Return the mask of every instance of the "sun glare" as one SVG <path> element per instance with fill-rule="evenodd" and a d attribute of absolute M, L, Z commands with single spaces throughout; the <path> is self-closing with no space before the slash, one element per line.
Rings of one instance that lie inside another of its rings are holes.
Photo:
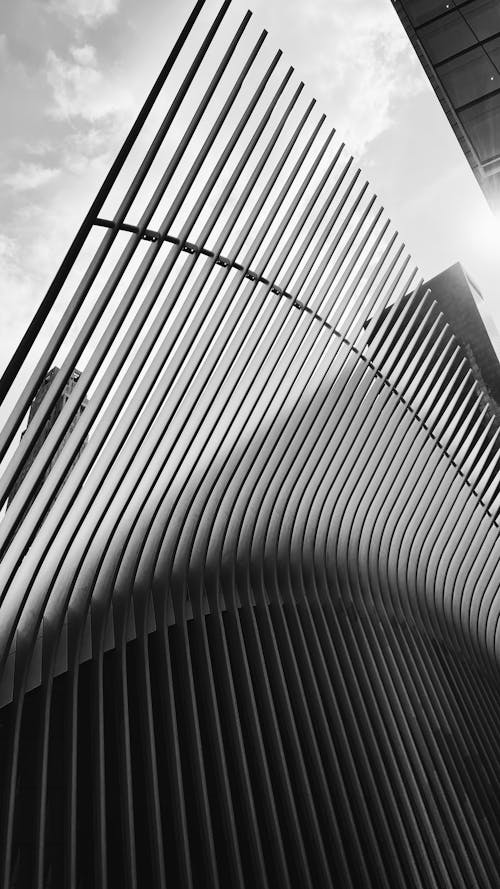
<path fill-rule="evenodd" d="M 494 213 L 487 205 L 479 207 L 478 211 L 469 216 L 467 225 L 469 242 L 482 255 L 496 256 L 499 252 L 500 242 L 500 212 Z"/>

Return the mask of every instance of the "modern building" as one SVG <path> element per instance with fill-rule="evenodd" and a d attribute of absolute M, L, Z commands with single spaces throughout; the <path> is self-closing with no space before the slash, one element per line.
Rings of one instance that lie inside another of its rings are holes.
<path fill-rule="evenodd" d="M 0 437 L 0 459 L 8 452 L 58 349 L 65 358 L 0 478 L 0 503 L 28 464 L 24 482 L 0 523 L 0 675 L 4 691 L 0 713 L 0 884 L 3 889 L 199 889 L 497 889 L 500 881 L 500 540 L 496 495 L 500 478 L 500 448 L 489 434 L 496 415 L 481 387 L 471 404 L 454 384 L 455 350 L 461 348 L 449 328 L 428 329 L 416 271 L 383 210 L 278 53 L 259 54 L 266 32 L 249 37 L 250 15 L 232 24 L 228 1 L 209 15 L 201 1 L 193 10 L 114 165 L 0 384 L 0 398 L 13 386 L 19 397 Z M 162 116 L 127 190 L 114 201 L 114 186 L 158 99 Z M 83 373 L 32 463 L 30 455 L 77 362 Z M 40 355 L 38 369 L 22 390 L 18 380 L 31 347 Z M 101 236 L 86 270 L 74 264 L 90 233 Z M 67 274 L 82 272 L 73 299 L 56 303 Z M 147 202 L 141 220 L 129 217 L 141 187 Z M 54 312 L 65 338 L 42 336 Z M 52 466 L 40 490 L 36 467 Z M 103 218 L 104 206 L 119 207 L 113 219 Z M 112 250 L 118 232 L 125 249 Z M 112 285 L 124 281 L 118 301 Z"/>
<path fill-rule="evenodd" d="M 500 422 L 500 363 L 481 314 L 483 299 L 480 291 L 460 262 L 454 265 L 428 280 L 422 286 L 422 291 L 425 295 L 419 302 L 419 310 L 412 315 L 405 334 L 409 339 L 420 325 L 419 343 L 433 330 L 433 338 L 439 337 L 447 326 L 453 334 L 454 341 L 459 348 L 454 365 L 450 370 L 452 374 L 460 362 L 464 364 L 457 380 L 458 386 L 467 372 L 470 376 L 470 382 L 479 388 L 489 403 L 490 410 Z M 370 338 L 375 337 L 390 309 L 388 307 L 376 324 L 367 323 L 367 331 L 371 331 Z M 401 313 L 411 298 L 411 294 L 407 294 L 399 301 L 398 308 Z"/>
<path fill-rule="evenodd" d="M 453 334 L 467 358 L 475 379 L 487 397 L 495 413 L 500 419 L 500 364 L 481 313 L 483 301 L 481 292 L 461 264 L 457 263 L 426 282 L 423 287 L 430 290 L 430 297 L 436 301 L 436 309 L 443 312 L 443 318 L 449 323 Z"/>
<path fill-rule="evenodd" d="M 473 171 L 492 209 L 496 212 L 500 212 L 500 3 L 496 0 L 392 0 L 395 9 L 412 43 Z"/>
<path fill-rule="evenodd" d="M 30 460 L 26 462 L 9 492 L 8 505 L 12 501 L 33 462 L 50 432 L 80 377 L 80 372 L 76 369 L 71 375 L 55 404 L 39 435 L 31 452 Z M 33 420 L 44 398 L 59 370 L 57 367 L 53 367 L 46 375 L 35 396 L 30 407 L 27 423 L 28 427 Z M 81 413 L 86 407 L 86 398 L 80 406 L 80 412 L 75 415 L 64 437 L 46 469 L 39 477 L 39 481 L 33 492 L 30 502 L 31 503 L 42 486 L 72 430 L 76 424 Z M 21 442 L 25 433 L 21 433 Z"/>

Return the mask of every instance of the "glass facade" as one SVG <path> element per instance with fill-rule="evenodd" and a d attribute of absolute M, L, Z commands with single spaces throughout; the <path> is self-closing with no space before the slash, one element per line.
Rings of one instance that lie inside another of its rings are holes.
<path fill-rule="evenodd" d="M 467 129 L 472 143 L 478 153 L 481 163 L 488 163 L 498 156 L 498 143 L 500 127 L 500 94 L 496 94 L 463 111 L 461 116 Z"/>
<path fill-rule="evenodd" d="M 467 24 L 458 12 L 454 12 L 443 21 L 441 18 L 423 26 L 420 31 L 420 39 L 432 63 L 437 64 L 446 60 L 451 56 L 461 52 L 475 45 L 476 41 Z"/>
<path fill-rule="evenodd" d="M 500 0 L 394 0 L 394 5 L 414 45 L 487 198 L 495 209 L 500 209 Z"/>
<path fill-rule="evenodd" d="M 467 4 L 462 11 L 465 20 L 477 38 L 482 41 L 487 39 L 500 32 L 500 5 L 497 0 L 474 0 L 474 2 Z"/>
<path fill-rule="evenodd" d="M 449 97 L 456 109 L 464 105 L 482 98 L 497 89 L 500 82 L 500 77 L 493 63 L 480 46 L 475 46 L 464 53 L 443 63 L 439 71 L 441 81 Z"/>

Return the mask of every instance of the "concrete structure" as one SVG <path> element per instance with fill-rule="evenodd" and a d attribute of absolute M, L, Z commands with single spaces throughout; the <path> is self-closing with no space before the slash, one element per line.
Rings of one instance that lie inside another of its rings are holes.
<path fill-rule="evenodd" d="M 395 9 L 401 20 L 480 185 L 493 210 L 500 212 L 500 0 L 404 0 L 392 0 Z"/>

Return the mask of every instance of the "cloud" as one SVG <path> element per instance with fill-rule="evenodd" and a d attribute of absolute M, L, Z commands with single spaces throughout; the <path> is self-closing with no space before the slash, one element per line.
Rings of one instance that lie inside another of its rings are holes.
<path fill-rule="evenodd" d="M 89 27 L 94 27 L 99 24 L 102 20 L 117 13 L 120 5 L 120 0 L 51 0 L 49 6 L 49 10 L 61 17 L 69 17 L 83 22 L 83 24 Z"/>
<path fill-rule="evenodd" d="M 36 189 L 50 182 L 61 174 L 58 168 L 44 167 L 36 163 L 22 162 L 16 171 L 3 177 L 3 184 L 15 191 L 27 191 Z"/>
<path fill-rule="evenodd" d="M 25 145 L 25 150 L 27 154 L 31 156 L 41 157 L 52 151 L 54 147 L 53 143 L 47 138 L 40 138 Z"/>
<path fill-rule="evenodd" d="M 68 120 L 79 117 L 91 122 L 113 115 L 119 115 L 130 105 L 131 99 L 129 94 L 119 85 L 114 82 L 112 73 L 105 76 L 98 64 L 95 48 L 89 45 L 69 48 L 70 60 L 66 60 L 57 55 L 53 50 L 48 50 L 46 58 L 46 76 L 52 95 L 52 103 L 49 109 L 49 115 L 58 120 Z"/>
<path fill-rule="evenodd" d="M 95 68 L 97 65 L 97 57 L 95 47 L 87 44 L 79 47 L 74 46 L 70 48 L 70 52 L 74 60 L 78 65 Z"/>
<path fill-rule="evenodd" d="M 120 143 L 123 139 L 124 133 L 116 124 L 114 119 L 101 121 L 99 127 L 93 126 L 84 130 L 79 130 L 68 135 L 63 144 L 62 157 L 65 170 L 73 175 L 80 176 L 93 171 L 93 175 L 99 180 L 104 176 L 115 154 Z"/>
<path fill-rule="evenodd" d="M 57 120 L 65 120 L 71 123 L 71 128 L 60 142 L 61 164 L 67 172 L 79 176 L 93 168 L 98 176 L 102 175 L 115 153 L 117 146 L 124 136 L 128 118 L 127 112 L 133 101 L 132 96 L 116 83 L 113 71 L 105 75 L 99 66 L 95 47 L 87 44 L 80 46 L 70 46 L 69 51 L 70 61 L 62 59 L 50 50 L 47 57 L 47 78 L 51 88 L 53 101 L 48 114 Z"/>
<path fill-rule="evenodd" d="M 256 0 L 258 13 L 269 29 L 270 35 L 280 35 L 280 44 L 295 65 L 296 70 L 317 99 L 319 108 L 326 113 L 350 149 L 358 155 L 364 152 L 369 143 L 390 127 L 398 100 L 414 95 L 423 88 L 424 79 L 412 47 L 388 0 L 366 0 L 356 3 L 351 0 L 316 0 L 308 4 L 300 0 L 287 0 L 287 16 L 283 20 L 283 6 L 278 2 L 271 4 L 266 0 Z"/>
<path fill-rule="evenodd" d="M 22 252 L 16 239 L 0 232 L 0 300 L 2 307 L 2 336 L 3 340 L 2 359 L 2 364 L 7 361 L 22 333 L 26 323 L 40 295 L 37 291 L 37 285 L 36 274 L 27 274 L 23 264 Z"/>
<path fill-rule="evenodd" d="M 0 87 L 4 95 L 7 96 L 7 84 L 9 84 L 9 91 L 10 93 L 18 87 L 25 88 L 27 81 L 27 72 L 22 59 L 18 58 L 12 50 L 12 43 L 6 33 L 0 33 L 0 71 L 2 75 L 0 82 Z"/>
<path fill-rule="evenodd" d="M 396 101 L 416 94 L 422 87 L 422 79 L 419 75 L 418 64 L 411 54 L 411 48 L 389 5 L 375 4 L 360 17 L 353 16 L 350 3 L 338 2 L 322 13 L 322 27 L 327 27 L 332 35 L 333 52 L 320 52 L 314 63 L 317 69 L 316 79 L 323 84 L 323 93 L 329 93 L 340 111 L 334 118 L 349 147 L 358 153 L 362 153 L 368 144 L 388 128 L 392 121 L 392 110 Z"/>

